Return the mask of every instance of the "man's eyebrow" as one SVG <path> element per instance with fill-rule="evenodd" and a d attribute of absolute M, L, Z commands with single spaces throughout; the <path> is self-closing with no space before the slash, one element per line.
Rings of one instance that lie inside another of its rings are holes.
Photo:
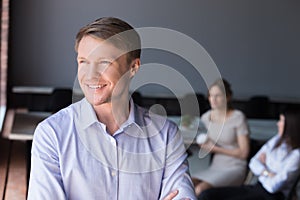
<path fill-rule="evenodd" d="M 84 57 L 80 56 L 78 57 L 76 58 L 78 59 L 87 59 Z"/>
<path fill-rule="evenodd" d="M 116 60 L 118 58 L 110 57 L 99 57 L 95 60 L 98 62 L 102 60 L 107 60 L 112 62 Z M 77 59 L 78 60 L 87 60 L 87 58 L 82 56 L 78 56 Z"/>

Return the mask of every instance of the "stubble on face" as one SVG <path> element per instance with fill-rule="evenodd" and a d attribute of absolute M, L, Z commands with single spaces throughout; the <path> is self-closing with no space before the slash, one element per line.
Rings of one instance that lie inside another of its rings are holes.
<path fill-rule="evenodd" d="M 129 84 L 128 72 L 129 68 L 127 60 L 127 55 L 122 51 L 111 44 L 100 39 L 96 39 L 90 36 L 85 36 L 80 42 L 78 48 L 78 79 L 81 87 L 85 95 L 89 102 L 95 106 L 98 106 L 104 104 L 111 103 L 112 98 L 116 99 L 121 98 L 128 92 Z"/>

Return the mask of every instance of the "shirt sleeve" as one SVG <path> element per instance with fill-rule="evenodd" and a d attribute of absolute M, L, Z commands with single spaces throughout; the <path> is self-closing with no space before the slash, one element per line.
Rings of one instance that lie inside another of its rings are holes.
<path fill-rule="evenodd" d="M 179 194 L 173 199 L 181 199 L 183 198 L 196 199 L 194 192 L 194 188 L 190 176 L 189 171 L 189 167 L 187 159 L 187 154 L 183 143 L 183 139 L 180 133 L 177 128 L 172 128 L 172 132 L 170 135 L 171 137 L 168 143 L 167 150 L 166 161 L 163 178 L 162 185 L 162 190 L 160 199 L 162 199 L 166 196 L 172 191 L 179 189 Z"/>
<path fill-rule="evenodd" d="M 266 164 L 261 163 L 260 159 L 259 158 L 262 153 L 268 154 L 270 152 L 274 145 L 277 139 L 277 136 L 275 136 L 272 138 L 266 143 L 262 146 L 260 150 L 256 153 L 254 157 L 251 158 L 249 165 L 249 167 L 253 173 L 257 176 L 261 175 L 262 171 L 266 168 L 265 165 Z"/>
<path fill-rule="evenodd" d="M 255 175 L 259 176 L 259 181 L 268 192 L 273 193 L 280 191 L 282 191 L 282 189 L 290 184 L 299 172 L 300 161 L 300 157 L 299 150 L 297 149 L 287 153 L 287 148 L 285 147 L 279 146 L 281 154 L 286 155 L 284 159 L 279 161 L 276 163 L 277 158 L 274 150 L 273 149 L 275 145 L 279 138 L 277 134 L 265 144 L 251 160 L 249 166 L 251 170 Z M 259 157 L 260 153 L 266 153 L 267 157 L 271 157 L 273 161 L 272 166 L 267 162 L 267 166 L 266 166 L 260 162 Z M 271 170 L 272 168 L 271 172 L 275 173 L 275 176 L 272 177 L 268 176 L 267 177 L 260 175 L 264 169 Z"/>
<path fill-rule="evenodd" d="M 290 152 L 284 163 L 281 164 L 282 168 L 279 172 L 274 172 L 277 174 L 273 177 L 260 177 L 260 181 L 266 190 L 271 193 L 274 193 L 282 190 L 284 186 L 289 185 L 299 172 L 299 164 L 300 166 L 299 157 L 299 152 Z"/>
<path fill-rule="evenodd" d="M 58 199 L 62 200 L 67 199 L 64 192 L 58 156 L 57 149 L 56 150 L 57 143 L 55 139 L 53 129 L 48 124 L 44 123 L 38 125 L 35 131 L 34 136 L 31 153 L 31 168 L 29 185 L 28 192 L 28 200 L 43 199 Z"/>
<path fill-rule="evenodd" d="M 253 158 L 251 158 L 249 165 L 249 167 L 254 174 L 254 175 L 259 176 L 265 168 L 264 164 L 262 164 L 258 158 L 260 154 L 260 153 L 264 152 L 262 148 Z"/>
<path fill-rule="evenodd" d="M 200 119 L 201 119 L 201 120 L 205 126 L 207 128 L 210 121 L 210 119 L 211 111 L 209 110 L 203 114 Z"/>
<path fill-rule="evenodd" d="M 237 112 L 239 113 L 237 118 L 236 121 L 237 127 L 236 125 L 237 134 L 240 135 L 249 135 L 249 128 L 246 117 L 241 111 Z"/>

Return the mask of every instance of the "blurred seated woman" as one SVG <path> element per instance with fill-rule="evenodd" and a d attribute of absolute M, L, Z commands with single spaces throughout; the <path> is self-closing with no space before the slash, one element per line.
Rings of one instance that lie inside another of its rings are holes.
<path fill-rule="evenodd" d="M 300 171 L 300 111 L 289 111 L 280 115 L 280 118 L 277 124 L 278 128 L 278 134 L 265 143 L 255 156 L 250 160 L 249 167 L 253 173 L 258 176 L 258 183 L 254 185 L 246 185 L 238 187 L 227 187 L 210 189 L 205 191 L 201 194 L 199 199 L 204 200 L 235 200 L 242 199 L 253 200 L 261 200 L 265 199 L 272 200 L 283 200 L 287 195 L 292 185 Z"/>
<path fill-rule="evenodd" d="M 209 152 L 213 153 L 213 157 L 209 168 L 198 172 L 198 173 L 193 174 L 193 180 L 195 188 L 195 192 L 197 196 L 203 191 L 209 188 L 216 187 L 241 185 L 244 181 L 247 169 L 247 159 L 249 151 L 249 131 L 247 121 L 245 115 L 240 110 L 234 109 L 231 105 L 232 92 L 230 84 L 225 79 L 218 79 L 209 87 L 208 98 L 211 108 L 210 110 L 203 114 L 201 118 L 208 130 L 208 139 L 204 144 L 200 144 L 200 151 Z"/>

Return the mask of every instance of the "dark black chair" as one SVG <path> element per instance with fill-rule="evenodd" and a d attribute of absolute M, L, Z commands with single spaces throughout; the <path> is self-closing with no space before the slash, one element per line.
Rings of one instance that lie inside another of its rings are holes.
<path fill-rule="evenodd" d="M 255 155 L 260 149 L 264 144 L 266 142 L 250 138 L 250 150 L 247 160 L 248 164 L 250 162 L 251 158 L 255 156 Z"/>
<path fill-rule="evenodd" d="M 297 197 L 297 190 L 300 179 L 300 173 L 299 173 L 294 181 L 286 198 L 284 199 L 287 200 L 295 200 L 299 199 Z M 255 177 L 253 173 L 250 171 L 249 171 L 245 180 L 244 184 L 252 184 L 256 182 L 257 180 L 257 176 L 253 183 L 254 176 Z"/>
<path fill-rule="evenodd" d="M 297 187 L 300 180 L 300 172 L 297 176 L 297 178 L 295 179 L 291 188 L 286 199 L 284 200 L 297 200 Z"/>
<path fill-rule="evenodd" d="M 48 108 L 47 109 L 48 112 L 53 112 L 53 113 L 58 111 L 63 108 L 69 106 L 72 102 L 72 89 L 66 88 L 55 88 L 53 91 L 53 92 L 50 97 L 49 104 Z"/>
<path fill-rule="evenodd" d="M 258 95 L 260 96 L 254 96 L 250 98 L 246 105 L 246 108 L 245 113 L 248 118 L 254 118 L 265 119 L 270 118 L 271 114 L 270 113 L 270 100 L 268 96 Z"/>
<path fill-rule="evenodd" d="M 28 108 L 28 111 L 45 111 L 47 109 L 48 105 L 49 95 L 47 94 L 31 94 L 27 96 L 27 103 L 26 107 Z"/>
<path fill-rule="evenodd" d="M 134 91 L 136 92 L 133 92 L 131 96 L 134 102 L 135 103 L 140 106 L 143 106 L 143 100 L 142 96 L 140 92 Z"/>
<path fill-rule="evenodd" d="M 260 149 L 264 144 L 266 142 L 250 138 L 250 149 L 249 154 L 247 158 L 247 167 L 249 164 L 249 163 L 252 157 L 256 156 L 255 155 Z M 249 185 L 250 183 L 250 185 L 256 182 L 257 181 L 257 177 L 252 173 L 249 167 L 247 169 L 247 171 L 246 176 L 244 182 L 244 184 Z"/>

